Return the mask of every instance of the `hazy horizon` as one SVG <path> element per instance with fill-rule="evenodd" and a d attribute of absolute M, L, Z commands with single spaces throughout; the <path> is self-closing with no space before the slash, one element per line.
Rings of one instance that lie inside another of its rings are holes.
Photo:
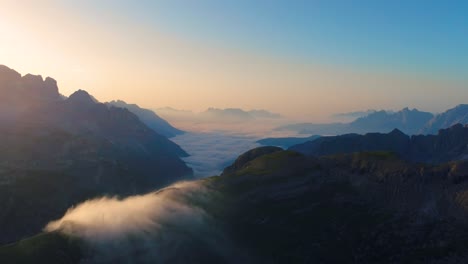
<path fill-rule="evenodd" d="M 438 114 L 446 110 L 454 107 L 463 103 L 455 105 L 450 105 L 438 112 L 428 111 L 429 110 L 408 106 L 404 106 L 397 109 L 389 109 L 377 108 L 375 109 L 367 108 L 348 110 L 341 112 L 333 112 L 314 119 L 309 116 L 288 116 L 278 112 L 273 112 L 268 109 L 235 107 L 237 106 L 220 108 L 209 106 L 206 108 L 198 110 L 186 109 L 179 109 L 172 106 L 156 107 L 144 107 L 143 105 L 121 98 L 112 98 L 107 101 L 101 100 L 97 98 L 91 93 L 92 96 L 101 103 L 116 101 L 123 101 L 130 104 L 136 104 L 140 107 L 150 110 L 154 112 L 168 121 L 182 129 L 199 132 L 216 130 L 218 124 L 225 123 L 221 128 L 225 128 L 228 123 L 234 128 L 241 122 L 246 122 L 246 120 L 237 120 L 227 119 L 223 121 L 215 119 L 210 122 L 215 124 L 208 129 L 200 125 L 199 118 L 211 110 L 220 111 L 239 110 L 246 113 L 254 111 L 262 111 L 279 117 L 270 119 L 266 118 L 262 120 L 263 122 L 259 125 L 263 126 L 262 132 L 266 129 L 271 129 L 279 125 L 297 122 L 314 122 L 323 123 L 344 122 L 344 123 L 353 121 L 359 117 L 364 116 L 374 111 L 385 111 L 390 113 L 397 112 L 404 109 L 416 110 Z M 40 76 L 44 79 L 47 77 L 55 78 L 53 76 L 31 73 L 19 73 L 23 76 L 30 74 Z M 63 88 L 59 87 L 59 92 L 66 97 L 77 91 L 83 89 L 78 89 L 65 96 L 62 89 Z M 209 119 L 205 119 L 203 123 L 210 123 Z M 8 65 L 2 65 L 9 68 Z M 254 131 L 248 130 L 249 133 Z"/>
<path fill-rule="evenodd" d="M 431 2 L 416 3 L 376 3 L 368 1 L 354 5 L 325 1 L 298 1 L 294 3 L 261 1 L 254 3 L 247 1 L 226 2 L 206 1 L 191 3 L 172 1 L 142 1 L 138 3 L 123 1 L 18 1 L 2 0 L 0 55 L 3 64 L 23 74 L 29 73 L 52 77 L 57 80 L 62 94 L 67 95 L 82 88 L 103 102 L 119 99 L 151 109 L 169 106 L 199 112 L 211 107 L 220 108 L 265 109 L 295 120 L 325 122 L 334 114 L 372 109 L 388 109 L 397 110 L 408 107 L 436 113 L 468 101 L 467 84 L 467 57 L 468 39 L 465 33 L 467 5 L 462 3 L 448 5 Z"/>

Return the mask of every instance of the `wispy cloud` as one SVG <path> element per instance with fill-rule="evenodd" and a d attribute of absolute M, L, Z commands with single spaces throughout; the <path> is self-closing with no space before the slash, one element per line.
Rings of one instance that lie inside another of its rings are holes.
<path fill-rule="evenodd" d="M 235 250 L 221 229 L 217 228 L 212 217 L 200 207 L 194 206 L 194 202 L 205 202 L 215 191 L 204 188 L 200 183 L 182 181 L 159 191 L 143 195 L 132 196 L 124 199 L 119 199 L 115 197 L 104 197 L 86 201 L 68 210 L 62 218 L 51 222 L 45 227 L 45 231 L 50 232 L 56 231 L 82 238 L 90 247 L 89 256 L 85 256 L 93 263 L 114 263 L 117 259 L 119 263 L 168 263 L 175 258 L 200 254 L 215 256 L 224 262 L 235 259 L 233 251 Z"/>

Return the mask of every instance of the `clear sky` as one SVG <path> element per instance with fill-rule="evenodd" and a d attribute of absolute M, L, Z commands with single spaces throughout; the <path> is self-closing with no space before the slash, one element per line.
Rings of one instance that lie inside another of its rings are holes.
<path fill-rule="evenodd" d="M 312 121 L 324 120 L 332 113 L 370 109 L 398 109 L 407 106 L 437 112 L 461 103 L 468 103 L 468 1 L 458 1 L 308 0 L 234 0 L 230 1 L 208 0 L 160 0 L 125 1 L 121 0 L 30 0 L 0 0 L 0 63 L 15 69 L 21 73 L 32 73 L 57 78 L 62 93 L 68 95 L 78 89 L 85 89 L 102 101 L 121 99 L 149 108 L 170 107 L 200 111 L 210 107 L 238 107 L 246 109 L 263 108 L 289 116 Z"/>

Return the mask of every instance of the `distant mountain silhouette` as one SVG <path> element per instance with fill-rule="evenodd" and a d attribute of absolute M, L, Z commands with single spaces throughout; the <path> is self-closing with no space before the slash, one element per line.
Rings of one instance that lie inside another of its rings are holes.
<path fill-rule="evenodd" d="M 160 117 L 154 112 L 148 109 L 141 108 L 135 104 L 128 104 L 121 100 L 116 101 L 112 101 L 105 104 L 110 105 L 117 107 L 125 108 L 136 115 L 139 119 L 149 127 L 156 131 L 160 134 L 170 138 L 184 133 L 184 132 L 176 128 L 171 125 L 165 120 Z"/>
<path fill-rule="evenodd" d="M 376 132 L 388 132 L 395 128 L 401 130 L 403 133 L 411 135 L 416 134 L 429 120 L 433 118 L 433 114 L 426 112 L 422 112 L 415 109 L 412 110 L 405 108 L 400 111 L 393 113 L 389 113 L 385 111 L 379 111 L 358 119 L 350 123 L 351 133 Z"/>
<path fill-rule="evenodd" d="M 433 114 L 426 112 L 422 112 L 416 109 L 411 110 L 407 108 L 405 108 L 397 112 L 377 111 L 363 117 L 359 118 L 352 122 L 348 123 L 315 124 L 311 123 L 293 124 L 280 127 L 276 130 L 290 130 L 298 132 L 302 134 L 331 135 L 335 135 L 351 133 L 357 133 L 362 134 L 372 132 L 381 132 L 386 133 L 391 131 L 396 128 L 407 134 L 417 134 L 426 123 L 433 118 Z"/>
<path fill-rule="evenodd" d="M 168 107 L 163 108 L 159 108 L 154 111 L 164 118 L 169 120 L 180 121 L 184 121 L 206 123 L 230 123 L 247 122 L 259 120 L 269 120 L 273 121 L 282 118 L 282 116 L 278 114 L 270 112 L 266 110 L 249 110 L 249 111 L 238 108 L 231 108 L 221 109 L 212 107 L 202 112 L 196 113 L 191 111 L 185 110 L 179 110 Z"/>
<path fill-rule="evenodd" d="M 276 119 L 282 117 L 278 114 L 274 113 L 264 110 L 254 110 L 246 111 L 239 108 L 230 108 L 222 109 L 214 108 L 210 108 L 205 111 L 198 114 L 200 118 L 210 121 L 217 121 L 230 122 L 228 121 L 236 122 L 251 121 L 257 119 Z"/>
<path fill-rule="evenodd" d="M 444 129 L 454 125 L 458 123 L 463 124 L 468 124 L 468 104 L 462 104 L 450 109 L 443 113 L 437 115 L 433 118 L 419 131 L 423 134 L 436 134 L 440 129 Z"/>
<path fill-rule="evenodd" d="M 390 151 L 395 153 L 404 159 L 417 162 L 439 163 L 448 161 L 468 159 L 468 127 L 458 124 L 444 130 L 440 130 L 438 135 L 419 135 L 410 137 L 396 129 L 387 134 L 375 133 L 369 133 L 364 135 L 352 134 L 348 134 L 340 136 L 322 137 L 316 140 L 293 146 L 289 149 L 308 155 L 319 156 L 368 151 Z"/>
<path fill-rule="evenodd" d="M 250 121 L 254 119 L 254 117 L 247 112 L 241 109 L 235 108 L 220 109 L 216 108 L 210 108 L 205 111 L 199 114 L 201 118 L 214 121 L 221 120 L 229 122 L 232 121 L 236 122 L 237 121 Z"/>
<path fill-rule="evenodd" d="M 370 109 L 366 111 L 358 111 L 342 113 L 337 113 L 332 115 L 331 118 L 334 120 L 341 122 L 352 121 L 358 118 L 364 117 L 369 115 L 370 114 L 377 112 L 377 110 L 371 109 Z"/>
<path fill-rule="evenodd" d="M 260 119 L 264 118 L 271 119 L 275 119 L 283 117 L 279 114 L 270 112 L 266 110 L 251 110 L 247 112 L 255 118 Z"/>

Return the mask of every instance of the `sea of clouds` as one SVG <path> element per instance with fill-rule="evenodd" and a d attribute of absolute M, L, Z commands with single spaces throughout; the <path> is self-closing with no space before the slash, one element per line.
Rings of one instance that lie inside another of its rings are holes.
<path fill-rule="evenodd" d="M 234 134 L 223 132 L 212 132 L 200 133 L 190 132 L 170 139 L 180 146 L 191 155 L 184 159 L 188 166 L 193 167 L 195 177 L 199 178 L 217 175 L 219 175 L 225 167 L 229 166 L 238 156 L 247 151 L 260 145 L 256 141 L 260 138 L 257 136 L 238 134 Z"/>

